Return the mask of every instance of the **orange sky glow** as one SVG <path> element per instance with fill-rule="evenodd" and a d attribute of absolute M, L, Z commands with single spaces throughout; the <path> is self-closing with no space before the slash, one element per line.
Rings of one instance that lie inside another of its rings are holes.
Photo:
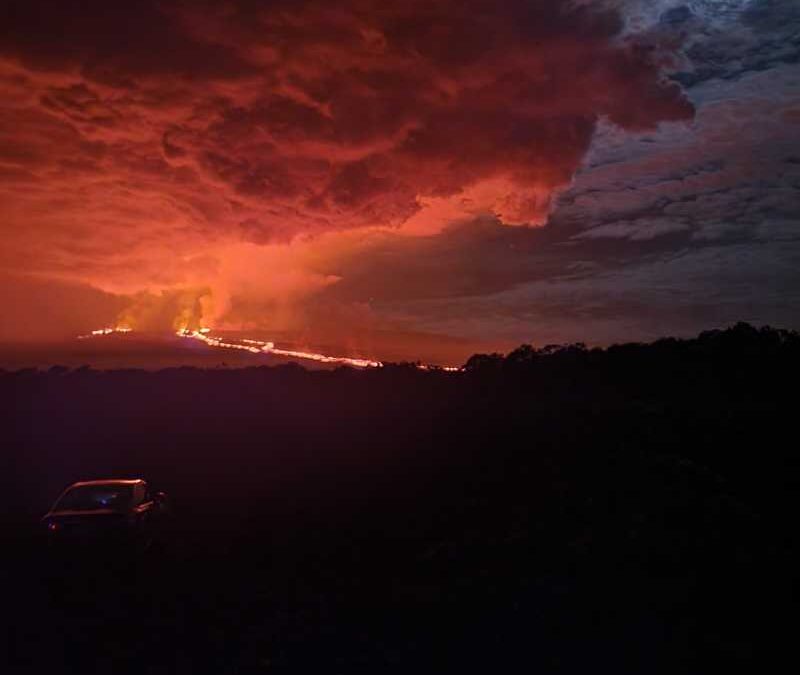
<path fill-rule="evenodd" d="M 693 232 L 680 218 L 663 220 L 640 235 L 636 219 L 659 215 L 644 203 L 632 216 L 632 194 L 647 196 L 649 186 L 591 208 L 606 191 L 628 189 L 609 178 L 600 188 L 581 190 L 597 147 L 609 155 L 631 142 L 704 130 L 696 101 L 673 74 L 686 66 L 688 34 L 633 12 L 634 2 L 431 1 L 260 2 L 195 3 L 169 0 L 127 6 L 90 2 L 78 12 L 70 3 L 12 3 L 0 34 L 0 280 L 8 292 L 0 341 L 26 343 L 61 340 L 104 326 L 123 326 L 145 333 L 212 327 L 214 331 L 287 335 L 295 345 L 333 344 L 344 354 L 377 350 L 371 357 L 431 355 L 457 361 L 474 349 L 505 349 L 520 341 L 581 338 L 583 309 L 562 298 L 572 316 L 551 310 L 548 322 L 537 318 L 553 298 L 536 284 L 559 283 L 633 255 L 608 250 L 612 237 L 637 243 L 636 257 L 646 255 L 645 243 L 665 233 Z M 623 320 L 616 331 L 601 316 L 586 340 L 604 341 L 628 331 Z M 683 160 L 663 153 L 650 161 L 648 170 L 667 174 Z M 636 149 L 613 160 L 624 183 L 626 162 L 639 161 Z M 529 302 L 514 296 L 532 288 Z"/>

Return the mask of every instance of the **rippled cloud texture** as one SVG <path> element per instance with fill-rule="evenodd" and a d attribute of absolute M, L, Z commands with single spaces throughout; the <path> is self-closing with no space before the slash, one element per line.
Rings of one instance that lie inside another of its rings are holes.
<path fill-rule="evenodd" d="M 771 33 L 800 22 L 791 2 L 581 2 L 570 0 L 347 2 L 39 2 L 4 2 L 0 24 L 0 264 L 14 297 L 0 338 L 42 339 L 61 336 L 81 323 L 122 321 L 146 330 L 202 321 L 223 328 L 319 332 L 341 343 L 365 331 L 390 331 L 413 346 L 412 334 L 431 333 L 500 345 L 539 339 L 610 340 L 655 331 L 641 305 L 664 302 L 662 332 L 685 330 L 698 316 L 679 298 L 649 297 L 649 266 L 735 241 L 750 252 L 753 238 L 794 237 L 798 185 L 786 140 L 798 125 L 796 51 L 777 45 Z M 758 305 L 759 285 L 753 281 L 749 303 Z M 722 290 L 722 278 L 696 282 Z M 675 280 L 684 283 L 686 271 L 675 268 Z"/>

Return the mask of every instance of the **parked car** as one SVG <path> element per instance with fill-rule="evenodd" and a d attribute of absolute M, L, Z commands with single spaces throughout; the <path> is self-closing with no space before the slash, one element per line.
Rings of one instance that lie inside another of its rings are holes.
<path fill-rule="evenodd" d="M 66 488 L 49 511 L 41 520 L 49 542 L 52 546 L 120 542 L 133 545 L 142 550 L 147 549 L 159 535 L 170 512 L 167 496 L 162 492 L 153 492 L 144 479 L 112 479 L 77 482 Z"/>

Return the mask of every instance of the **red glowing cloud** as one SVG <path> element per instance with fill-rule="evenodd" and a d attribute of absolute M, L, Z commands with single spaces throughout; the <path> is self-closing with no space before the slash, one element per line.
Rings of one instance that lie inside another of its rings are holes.
<path fill-rule="evenodd" d="M 604 117 L 627 129 L 649 128 L 661 121 L 690 118 L 693 110 L 678 88 L 660 77 L 658 54 L 622 40 L 618 14 L 554 1 L 350 1 L 334 4 L 318 2 L 10 2 L 0 23 L 0 163 L 3 241 L 0 262 L 6 270 L 85 282 L 108 291 L 126 294 L 182 287 L 215 289 L 221 270 L 237 266 L 229 253 L 244 245 L 281 246 L 300 236 L 363 228 L 400 228 L 409 233 L 434 233 L 456 220 L 491 213 L 507 224 L 541 224 L 547 217 L 554 192 L 568 184 L 587 150 L 598 120 Z M 279 273 L 309 278 L 309 288 L 323 287 L 338 275 L 317 265 L 313 273 L 304 267 Z M 275 288 L 273 267 L 266 263 L 238 286 Z M 264 260 L 277 256 L 271 247 Z"/>

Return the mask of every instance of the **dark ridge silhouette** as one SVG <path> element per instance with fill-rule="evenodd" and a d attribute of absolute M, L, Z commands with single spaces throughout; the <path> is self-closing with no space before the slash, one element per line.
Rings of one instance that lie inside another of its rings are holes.
<path fill-rule="evenodd" d="M 156 372 L 53 368 L 0 373 L 0 399 L 5 433 L 2 457 L 5 613 L 9 669 L 12 673 L 529 672 L 708 673 L 742 665 L 760 669 L 789 642 L 791 626 L 778 620 L 790 604 L 799 562 L 795 503 L 800 485 L 796 423 L 800 333 L 739 324 L 688 338 L 594 349 L 578 343 L 472 356 L 462 372 L 424 371 L 411 364 L 391 364 L 376 370 L 307 371 L 296 365 L 228 370 L 169 369 Z M 77 479 L 141 476 L 170 495 L 175 515 L 171 538 L 164 547 L 118 566 L 57 563 L 42 543 L 37 521 L 64 487 Z"/>

